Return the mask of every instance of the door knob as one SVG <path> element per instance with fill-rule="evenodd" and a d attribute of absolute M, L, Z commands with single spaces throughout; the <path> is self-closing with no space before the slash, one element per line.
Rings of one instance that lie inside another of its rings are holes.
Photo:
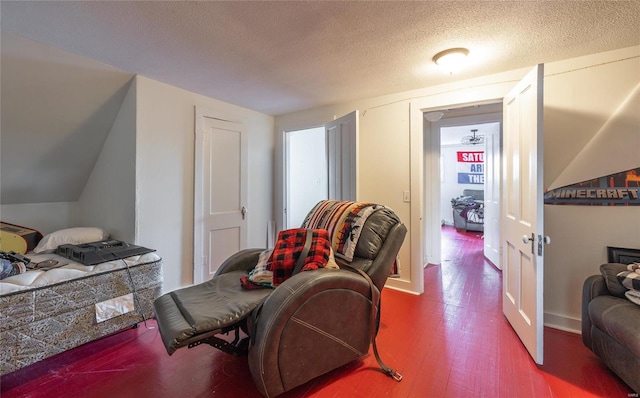
<path fill-rule="evenodd" d="M 241 209 L 242 220 L 243 219 L 244 221 L 247 211 L 246 207 L 243 206 Z"/>
<path fill-rule="evenodd" d="M 538 235 L 538 255 L 541 256 L 542 256 L 543 250 L 542 248 L 543 244 L 550 244 L 551 242 L 551 240 L 549 236 L 546 236 Z"/>

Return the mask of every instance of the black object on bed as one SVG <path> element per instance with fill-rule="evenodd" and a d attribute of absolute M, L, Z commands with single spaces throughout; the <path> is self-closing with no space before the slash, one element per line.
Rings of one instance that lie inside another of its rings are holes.
<path fill-rule="evenodd" d="M 67 244 L 58 246 L 56 254 L 81 263 L 85 265 L 93 265 L 101 263 L 143 254 L 155 251 L 155 249 L 150 249 L 145 247 L 139 246 L 116 240 L 108 240 L 106 241 L 100 241 L 76 245 Z"/>

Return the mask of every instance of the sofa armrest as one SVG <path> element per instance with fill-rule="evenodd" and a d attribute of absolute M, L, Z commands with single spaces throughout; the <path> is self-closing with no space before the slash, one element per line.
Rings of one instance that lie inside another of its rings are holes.
<path fill-rule="evenodd" d="M 454 227 L 457 229 L 466 229 L 467 223 L 467 222 L 465 218 L 461 216 L 461 213 L 462 209 L 458 209 L 454 208 L 453 211 L 453 215 Z"/>
<path fill-rule="evenodd" d="M 362 356 L 368 352 L 370 342 L 371 290 L 369 283 L 357 273 L 340 269 L 321 269 L 313 271 L 304 271 L 295 275 L 276 288 L 265 301 L 253 325 L 250 321 L 249 329 L 253 334 L 249 349 L 249 365 L 254 382 L 264 396 L 275 396 Z"/>
<path fill-rule="evenodd" d="M 590 349 L 592 349 L 591 330 L 592 323 L 589 314 L 589 304 L 595 297 L 603 295 L 608 295 L 610 294 L 607 288 L 604 278 L 600 275 L 592 275 L 586 279 L 583 285 L 582 296 L 582 317 L 581 321 L 582 331 L 582 338 L 584 345 Z"/>
<path fill-rule="evenodd" d="M 233 254 L 222 263 L 216 272 L 215 276 L 234 271 L 242 270 L 245 271 L 249 271 L 256 266 L 260 253 L 266 249 L 252 248 L 250 249 L 245 249 Z"/>

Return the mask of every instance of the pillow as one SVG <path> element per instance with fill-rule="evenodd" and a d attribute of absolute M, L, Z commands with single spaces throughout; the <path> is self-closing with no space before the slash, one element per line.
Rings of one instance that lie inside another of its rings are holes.
<path fill-rule="evenodd" d="M 640 291 L 640 273 L 633 271 L 623 271 L 618 274 L 617 277 L 620 283 L 627 289 Z"/>
<path fill-rule="evenodd" d="M 636 304 L 640 305 L 640 291 L 636 290 L 630 290 L 626 292 L 625 295 L 630 301 Z"/>
<path fill-rule="evenodd" d="M 56 250 L 58 246 L 65 244 L 82 244 L 104 240 L 109 238 L 109 234 L 101 228 L 91 227 L 74 227 L 76 228 L 71 228 L 59 230 L 44 236 L 33 250 L 34 253 L 52 253 Z"/>
<path fill-rule="evenodd" d="M 254 268 L 249 274 L 249 280 L 254 283 L 260 285 L 271 286 L 272 280 L 273 272 L 267 269 L 268 267 L 268 260 L 270 257 L 273 249 L 267 249 L 260 253 L 257 265 Z"/>
<path fill-rule="evenodd" d="M 628 290 L 621 283 L 617 276 L 621 272 L 626 270 L 626 266 L 622 264 L 614 263 L 608 263 L 600 266 L 600 270 L 602 275 L 604 279 L 608 290 L 613 296 L 621 298 L 625 298 L 625 292 Z"/>

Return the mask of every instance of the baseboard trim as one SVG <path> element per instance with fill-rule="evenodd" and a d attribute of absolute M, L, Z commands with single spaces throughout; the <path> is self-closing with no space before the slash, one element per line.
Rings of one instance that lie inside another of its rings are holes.
<path fill-rule="evenodd" d="M 544 326 L 577 334 L 581 334 L 581 320 L 576 318 L 569 317 L 562 315 L 546 312 L 544 314 Z"/>
<path fill-rule="evenodd" d="M 391 285 L 388 283 L 390 279 L 389 280 L 388 278 L 387 283 L 384 287 L 385 288 L 402 292 L 414 295 L 419 295 L 421 294 L 414 291 L 406 289 L 396 286 Z"/>

